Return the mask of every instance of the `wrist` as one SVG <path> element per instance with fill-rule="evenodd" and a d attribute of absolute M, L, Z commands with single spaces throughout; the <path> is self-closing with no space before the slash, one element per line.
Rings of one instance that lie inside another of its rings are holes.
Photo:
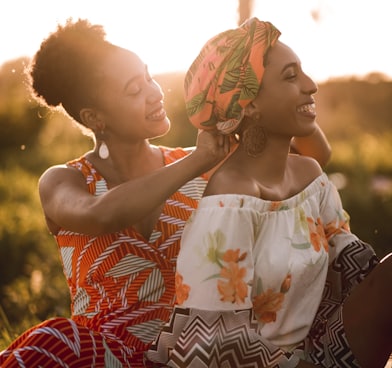
<path fill-rule="evenodd" d="M 215 158 L 213 154 L 204 150 L 200 150 L 196 149 L 189 154 L 189 159 L 193 168 L 199 172 L 199 174 L 202 174 L 216 166 L 219 161 L 219 160 Z"/>

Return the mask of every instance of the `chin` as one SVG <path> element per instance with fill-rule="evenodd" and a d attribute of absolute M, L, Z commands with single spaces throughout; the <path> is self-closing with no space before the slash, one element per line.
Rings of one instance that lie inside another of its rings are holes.
<path fill-rule="evenodd" d="M 167 122 L 167 124 L 157 131 L 153 132 L 151 139 L 159 138 L 164 136 L 168 134 L 170 130 L 171 127 L 170 122 Z"/>
<path fill-rule="evenodd" d="M 305 125 L 301 133 L 296 134 L 296 136 L 301 137 L 305 137 L 310 135 L 314 133 L 316 130 L 317 129 L 316 120 L 313 121 L 313 122 L 309 124 L 309 123 Z"/>

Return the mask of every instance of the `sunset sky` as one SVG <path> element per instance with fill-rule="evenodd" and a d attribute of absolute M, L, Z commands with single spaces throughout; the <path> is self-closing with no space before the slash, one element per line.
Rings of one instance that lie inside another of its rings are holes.
<path fill-rule="evenodd" d="M 138 0 L 70 0 L 64 1 L 50 0 L 13 0 L 0 3 L 0 64 L 22 56 L 31 57 L 38 48 L 42 39 L 55 29 L 58 22 L 64 23 L 67 18 L 87 18 L 92 22 L 104 25 L 109 40 L 121 46 L 137 52 L 149 66 L 152 73 L 186 70 L 204 43 L 217 33 L 236 26 L 238 0 Z M 392 23 L 389 10 L 389 0 L 254 0 L 253 15 L 262 20 L 271 21 L 282 33 L 281 40 L 293 48 L 302 61 L 305 71 L 318 81 L 323 81 L 329 78 L 350 75 L 362 76 L 370 72 L 381 72 L 392 78 L 392 56 L 389 39 L 392 34 Z"/>

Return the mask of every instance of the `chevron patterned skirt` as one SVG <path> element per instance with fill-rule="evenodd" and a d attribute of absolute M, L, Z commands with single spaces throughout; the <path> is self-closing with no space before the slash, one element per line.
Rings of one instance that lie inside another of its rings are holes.
<path fill-rule="evenodd" d="M 323 330 L 316 336 L 309 336 L 295 350 L 294 354 L 286 354 L 279 348 L 271 344 L 258 333 L 260 327 L 254 319 L 251 310 L 228 311 L 219 313 L 210 311 L 176 307 L 169 323 L 165 325 L 158 339 L 146 354 L 146 366 L 155 367 L 202 368 L 228 368 L 237 367 L 245 368 L 274 367 L 288 368 L 297 366 L 299 358 L 318 364 L 323 367 L 355 368 L 359 367 L 349 347 L 344 333 L 341 309 L 340 307 L 325 324 Z"/>

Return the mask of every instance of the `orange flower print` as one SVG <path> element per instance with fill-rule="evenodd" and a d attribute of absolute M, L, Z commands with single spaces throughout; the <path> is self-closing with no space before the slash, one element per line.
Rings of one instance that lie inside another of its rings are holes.
<path fill-rule="evenodd" d="M 278 210 L 281 205 L 282 202 L 280 201 L 272 201 L 270 205 L 270 211 L 274 211 Z"/>
<path fill-rule="evenodd" d="M 345 232 L 350 233 L 349 218 L 347 214 L 347 219 L 345 216 L 341 219 L 337 219 L 334 221 L 329 222 L 326 226 L 326 235 L 328 240 L 332 238 L 334 235 Z"/>
<path fill-rule="evenodd" d="M 309 228 L 310 240 L 312 245 L 315 250 L 315 251 L 319 252 L 322 246 L 324 248 L 327 253 L 328 251 L 328 243 L 325 235 L 323 226 L 321 222 L 321 219 L 319 218 L 315 221 L 313 218 L 307 217 L 308 226 Z"/>
<path fill-rule="evenodd" d="M 179 305 L 183 304 L 185 300 L 187 300 L 189 296 L 190 286 L 186 284 L 183 283 L 183 277 L 180 273 L 176 273 L 175 278 L 176 296 L 176 300 Z"/>
<path fill-rule="evenodd" d="M 220 274 L 221 277 L 228 281 L 218 280 L 217 284 L 218 290 L 221 296 L 221 301 L 235 303 L 240 304 L 245 302 L 245 299 L 248 293 L 248 289 L 246 284 L 243 279 L 246 275 L 246 268 L 240 268 L 237 262 L 229 262 L 227 266 L 222 268 Z"/>
<path fill-rule="evenodd" d="M 284 201 L 272 201 L 270 205 L 270 211 L 279 211 L 284 210 L 288 208 Z"/>
<path fill-rule="evenodd" d="M 283 293 L 283 294 L 288 292 L 290 288 L 291 284 L 291 274 L 287 274 L 287 275 L 281 285 L 280 292 Z"/>
<path fill-rule="evenodd" d="M 230 249 L 223 254 L 222 260 L 226 262 L 239 262 L 245 259 L 246 257 L 246 252 L 241 255 L 239 254 L 240 250 L 238 249 L 234 250 Z"/>
<path fill-rule="evenodd" d="M 253 300 L 253 307 L 256 316 L 259 322 L 267 323 L 276 322 L 276 314 L 282 307 L 284 299 L 284 294 L 281 292 L 275 292 L 270 288 L 263 293 L 255 296 Z"/>

